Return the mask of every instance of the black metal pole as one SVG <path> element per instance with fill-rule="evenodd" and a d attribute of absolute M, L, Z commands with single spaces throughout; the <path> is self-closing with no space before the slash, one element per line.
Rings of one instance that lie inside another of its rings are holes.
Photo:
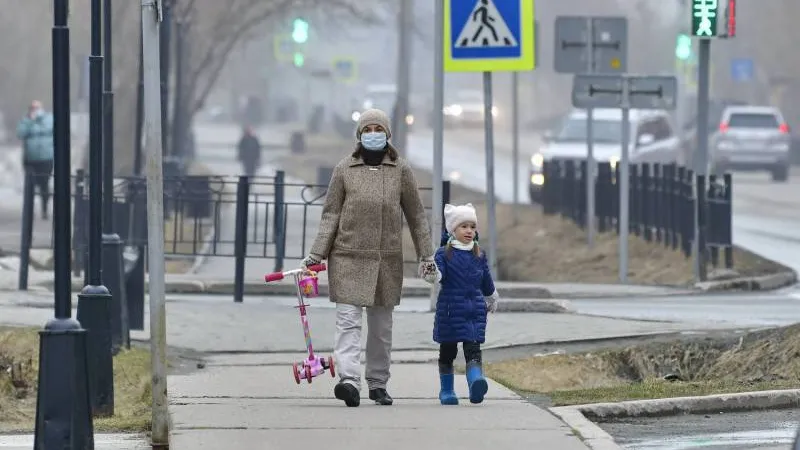
<path fill-rule="evenodd" d="M 103 104 L 103 186 L 102 254 L 102 280 L 112 296 L 112 319 L 111 323 L 112 339 L 112 348 L 115 354 L 120 346 L 130 347 L 127 306 L 125 292 L 123 257 L 123 242 L 120 236 L 114 232 L 114 216 L 115 212 L 114 187 L 114 101 L 112 68 L 113 56 L 112 0 L 103 0 Z"/>
<path fill-rule="evenodd" d="M 102 0 L 91 0 L 91 38 L 89 110 L 89 153 L 89 210 L 88 243 L 89 250 L 88 265 L 88 283 L 78 296 L 78 319 L 88 332 L 88 360 L 91 383 L 91 399 L 93 414 L 101 416 L 113 415 L 114 407 L 112 340 L 111 332 L 113 324 L 111 292 L 103 285 L 102 274 L 102 228 L 103 116 L 103 58 L 101 54 L 102 10 Z"/>
<path fill-rule="evenodd" d="M 171 143 L 172 155 L 179 157 L 183 157 L 184 131 L 183 103 L 183 76 L 184 52 L 186 25 L 182 19 L 176 19 L 174 24 L 175 28 L 175 87 L 173 108 L 172 113 Z"/>
<path fill-rule="evenodd" d="M 39 374 L 34 443 L 35 449 L 66 448 L 94 449 L 87 357 L 87 334 L 79 322 L 71 318 L 71 266 L 70 131 L 70 97 L 69 60 L 70 50 L 68 20 L 69 10 L 68 0 L 54 0 L 54 25 L 52 31 L 52 80 L 54 127 L 53 134 L 55 151 L 54 166 L 54 288 L 55 318 L 49 321 L 40 333 Z"/>
<path fill-rule="evenodd" d="M 113 44 L 112 37 L 112 0 L 104 0 L 103 5 L 103 103 L 103 170 L 103 231 L 106 235 L 113 231 L 114 175 L 114 108 L 113 104 L 114 96 L 112 81 Z"/>
<path fill-rule="evenodd" d="M 172 154 L 168 145 L 170 132 L 168 110 L 169 112 L 169 87 L 171 36 L 172 24 L 172 6 L 173 0 L 166 0 L 162 5 L 162 21 L 159 29 L 160 39 L 160 74 L 161 78 L 160 83 L 161 107 L 162 139 L 162 145 L 164 156 Z"/>
<path fill-rule="evenodd" d="M 142 150 L 144 107 L 143 55 L 143 51 L 141 43 L 141 37 L 140 35 L 139 64 L 137 92 L 136 117 L 136 124 L 134 150 L 134 161 L 133 174 L 138 177 L 142 174 L 142 161 L 143 157 Z"/>

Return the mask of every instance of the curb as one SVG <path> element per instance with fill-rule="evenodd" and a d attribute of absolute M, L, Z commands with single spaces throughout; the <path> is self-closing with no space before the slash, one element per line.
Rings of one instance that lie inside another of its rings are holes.
<path fill-rule="evenodd" d="M 498 287 L 497 289 L 502 299 L 500 303 L 500 311 L 511 312 L 567 312 L 572 310 L 569 301 L 553 299 L 548 290 L 542 288 L 528 287 Z M 165 294 L 199 294 L 232 295 L 234 291 L 234 281 L 203 280 L 172 280 L 166 279 L 165 284 Z M 244 295 L 285 296 L 294 296 L 296 292 L 294 285 L 289 283 L 244 283 Z M 403 285 L 402 296 L 406 298 L 429 298 L 432 290 L 428 285 Z M 38 287 L 49 291 L 53 290 L 53 279 L 31 283 L 31 287 Z M 72 291 L 78 293 L 83 287 L 83 280 L 75 278 L 72 282 Z M 329 296 L 329 289 L 327 283 L 319 283 L 319 296 L 324 297 Z M 145 290 L 149 284 L 149 280 L 145 280 Z"/>
<path fill-rule="evenodd" d="M 703 396 L 685 397 L 591 404 L 550 408 L 549 410 L 577 432 L 583 436 L 587 445 L 594 450 L 620 450 L 621 448 L 608 433 L 589 419 L 616 419 L 636 417 L 649 417 L 726 412 L 735 412 L 800 407 L 800 389 L 789 390 L 774 390 Z"/>
<path fill-rule="evenodd" d="M 549 408 L 549 411 L 553 414 L 580 436 L 584 443 L 592 450 L 623 450 L 621 446 L 616 443 L 613 437 L 597 425 L 585 417 L 579 408 L 571 406 L 565 407 Z"/>
<path fill-rule="evenodd" d="M 701 282 L 694 285 L 695 288 L 705 292 L 737 290 L 754 291 L 761 291 L 772 290 L 793 285 L 797 283 L 798 279 L 797 273 L 793 271 L 786 271 L 773 274 L 754 277 L 744 277 L 725 280 Z"/>

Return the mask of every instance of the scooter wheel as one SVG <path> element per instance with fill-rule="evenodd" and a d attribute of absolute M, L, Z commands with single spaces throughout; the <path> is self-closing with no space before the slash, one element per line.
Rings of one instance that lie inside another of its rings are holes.
<path fill-rule="evenodd" d="M 312 370 L 310 366 L 306 364 L 305 369 L 305 374 L 307 382 L 310 384 L 312 383 Z"/>
<path fill-rule="evenodd" d="M 300 374 L 299 372 L 297 363 L 294 363 L 292 366 L 293 370 L 293 374 L 296 382 L 298 384 L 300 384 Z"/>
<path fill-rule="evenodd" d="M 331 376 L 331 377 L 335 377 L 335 366 L 334 361 L 332 356 L 329 356 L 328 359 L 328 368 L 330 372 Z"/>

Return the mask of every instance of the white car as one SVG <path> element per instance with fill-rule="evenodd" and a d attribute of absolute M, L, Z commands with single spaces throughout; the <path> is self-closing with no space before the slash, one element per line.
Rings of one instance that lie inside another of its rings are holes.
<path fill-rule="evenodd" d="M 458 90 L 452 98 L 445 102 L 444 111 L 444 125 L 448 127 L 473 126 L 482 126 L 484 122 L 484 103 L 482 91 L 474 90 Z M 496 120 L 499 114 L 499 110 L 496 106 L 492 106 L 491 111 L 492 116 Z"/>
<path fill-rule="evenodd" d="M 680 141 L 674 130 L 669 113 L 661 110 L 630 110 L 629 154 L 631 163 L 676 163 L 680 147 Z M 586 141 L 587 133 L 586 110 L 573 110 L 564 120 L 556 133 L 546 133 L 543 145 L 531 156 L 530 167 L 529 193 L 531 202 L 538 202 L 546 180 L 543 173 L 543 162 L 554 158 L 563 159 L 586 160 L 588 156 Z M 594 157 L 597 162 L 609 162 L 613 169 L 619 161 L 622 151 L 622 114 L 620 109 L 594 109 L 593 124 Z"/>
<path fill-rule="evenodd" d="M 729 169 L 750 171 L 765 170 L 771 173 L 773 181 L 786 182 L 789 175 L 791 141 L 790 130 L 780 111 L 776 108 L 768 106 L 729 106 L 723 112 L 718 130 L 712 135 L 710 149 L 710 166 L 712 173 L 723 173 Z"/>

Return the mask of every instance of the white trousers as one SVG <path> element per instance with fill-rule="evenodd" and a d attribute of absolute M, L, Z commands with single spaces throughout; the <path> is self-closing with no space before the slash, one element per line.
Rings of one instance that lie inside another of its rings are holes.
<path fill-rule="evenodd" d="M 361 344 L 363 307 L 345 304 L 336 304 L 336 329 L 334 349 L 335 368 L 342 382 L 347 382 L 361 390 Z M 366 307 L 367 323 L 366 364 L 365 378 L 369 389 L 385 388 L 390 378 L 391 351 L 392 341 L 393 307 Z"/>

